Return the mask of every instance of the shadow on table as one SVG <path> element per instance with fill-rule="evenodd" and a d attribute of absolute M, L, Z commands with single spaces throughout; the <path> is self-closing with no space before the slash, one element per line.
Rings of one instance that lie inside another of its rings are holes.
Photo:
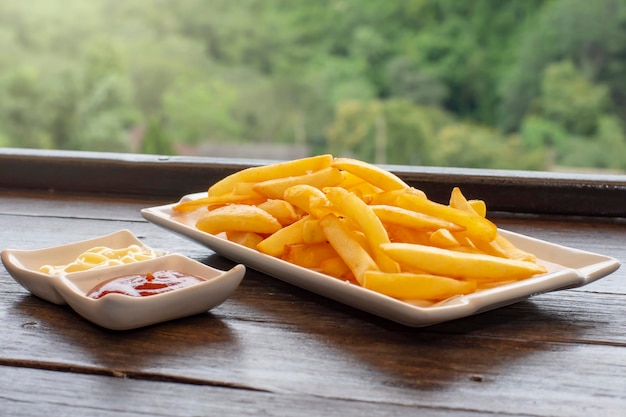
<path fill-rule="evenodd" d="M 243 284 L 237 303 L 248 304 L 256 316 L 263 316 L 263 321 L 283 323 L 284 327 L 291 326 L 293 345 L 290 340 L 281 340 L 285 350 L 296 349 L 298 340 L 306 340 L 309 345 L 317 344 L 318 348 L 303 347 L 309 364 L 302 364 L 302 372 L 307 372 L 306 367 L 319 367 L 319 372 L 328 372 L 340 379 L 342 373 L 355 373 L 349 377 L 402 389 L 435 389 L 459 380 L 481 381 L 496 370 L 512 366 L 523 359 L 549 350 L 556 351 L 569 348 L 568 344 L 580 338 L 590 324 L 572 320 L 552 306 L 545 307 L 540 300 L 528 300 L 509 306 L 441 324 L 417 328 L 404 326 L 328 299 L 259 273 L 253 273 Z M 264 299 L 263 305 L 257 304 L 257 299 Z M 262 296 L 269 293 L 272 297 Z"/>
<path fill-rule="evenodd" d="M 66 305 L 60 306 L 47 302 L 29 294 L 12 307 L 11 317 L 21 317 L 23 321 L 22 327 L 38 330 L 41 338 L 39 349 L 44 348 L 45 360 L 72 363 L 81 363 L 85 366 L 101 366 L 103 370 L 138 371 L 145 367 L 156 368 L 170 365 L 178 359 L 193 355 L 197 350 L 216 349 L 231 349 L 237 341 L 228 325 L 210 311 L 206 313 L 128 331 L 114 331 L 102 328 L 82 318 Z"/>

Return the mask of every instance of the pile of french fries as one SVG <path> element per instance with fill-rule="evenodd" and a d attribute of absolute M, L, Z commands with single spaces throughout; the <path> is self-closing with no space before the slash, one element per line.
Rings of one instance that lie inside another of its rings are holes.
<path fill-rule="evenodd" d="M 195 224 L 198 229 L 215 235 L 222 234 L 229 240 L 285 261 L 335 277 L 401 300 L 424 300 L 433 302 L 524 279 L 547 272 L 545 267 L 537 263 L 535 256 L 518 248 L 500 234 L 496 226 L 486 218 L 486 204 L 481 200 L 467 200 L 458 188 L 454 188 L 448 205 L 430 201 L 423 192 L 408 185 L 394 174 L 375 165 L 350 158 L 336 158 L 327 154 L 241 170 L 217 182 L 209 188 L 207 197 L 181 202 L 172 207 L 176 212 L 206 211 Z"/>

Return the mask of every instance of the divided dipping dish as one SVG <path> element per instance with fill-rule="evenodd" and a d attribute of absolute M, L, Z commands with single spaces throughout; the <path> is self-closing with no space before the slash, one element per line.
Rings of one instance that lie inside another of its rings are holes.
<path fill-rule="evenodd" d="M 130 230 L 122 230 L 114 233 L 91 239 L 38 250 L 19 250 L 5 249 L 1 254 L 2 261 L 10 275 L 32 294 L 55 304 L 67 304 L 82 317 L 102 327 L 114 330 L 127 330 L 205 312 L 224 302 L 239 285 L 245 273 L 245 266 L 240 264 L 227 271 L 218 270 L 179 254 L 156 250 L 144 245 Z M 200 283 L 154 295 L 138 297 L 120 294 L 110 294 L 98 299 L 88 297 L 87 293 L 98 284 L 118 277 L 136 274 L 147 274 L 163 270 L 172 270 L 200 278 Z M 75 272 L 63 272 L 56 274 L 41 272 L 40 268 L 45 265 L 63 265 L 71 263 L 81 254 L 95 247 L 105 247 L 113 249 L 122 249 L 134 245 L 155 254 L 154 258 L 113 266 L 106 266 Z"/>

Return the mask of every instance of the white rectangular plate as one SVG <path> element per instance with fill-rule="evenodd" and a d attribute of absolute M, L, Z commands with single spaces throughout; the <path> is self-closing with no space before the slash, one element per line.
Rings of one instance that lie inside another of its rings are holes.
<path fill-rule="evenodd" d="M 281 260 L 199 230 L 195 227 L 196 219 L 205 212 L 201 210 L 194 213 L 182 214 L 172 211 L 173 204 L 141 209 L 142 216 L 150 222 L 202 244 L 219 254 L 234 261 L 239 262 L 281 280 L 337 301 L 408 326 L 418 327 L 431 325 L 468 316 L 515 303 L 537 294 L 586 285 L 617 270 L 621 264 L 615 258 L 558 245 L 511 232 L 501 230 L 502 234 L 520 248 L 538 256 L 538 261 L 548 267 L 548 273 L 513 283 L 463 296 L 458 296 L 430 306 L 398 300 L 358 286 Z M 204 197 L 207 193 L 198 193 L 184 196 L 181 201 Z"/>

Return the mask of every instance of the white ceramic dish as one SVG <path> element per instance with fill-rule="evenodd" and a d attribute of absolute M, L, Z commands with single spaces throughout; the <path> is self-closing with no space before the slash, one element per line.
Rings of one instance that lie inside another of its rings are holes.
<path fill-rule="evenodd" d="M 38 272 L 43 265 L 64 265 L 74 261 L 79 254 L 98 246 L 104 246 L 113 249 L 121 249 L 133 245 L 137 245 L 143 249 L 148 250 L 152 249 L 145 245 L 129 230 L 121 230 L 110 234 L 89 239 L 48 248 L 35 250 L 20 250 L 6 249 L 2 251 L 1 258 L 4 265 L 13 278 L 31 293 L 39 297 L 56 304 L 65 304 L 63 297 L 58 293 L 57 288 L 60 283 L 60 276 Z M 163 255 L 166 251 L 159 251 Z"/>
<path fill-rule="evenodd" d="M 152 249 L 140 242 L 129 230 L 122 230 L 111 234 L 91 239 L 38 250 L 20 250 L 4 249 L 1 254 L 3 264 L 14 279 L 34 295 L 56 304 L 67 304 L 83 317 L 103 327 L 116 330 L 126 330 L 204 312 L 224 302 L 240 283 L 245 273 L 245 266 L 238 265 L 228 271 L 218 270 L 178 254 L 169 254 L 164 251 L 155 251 L 159 256 L 153 259 L 115 266 L 97 268 L 85 271 L 56 275 L 39 272 L 41 265 L 62 265 L 72 262 L 80 254 L 96 246 L 104 246 L 114 249 L 122 249 L 134 244 L 146 250 Z M 111 278 L 137 273 L 146 273 L 165 269 L 171 269 L 200 277 L 206 280 L 193 286 L 147 297 L 133 297 L 117 294 L 110 294 L 97 300 L 89 298 L 84 294 L 98 283 Z"/>
<path fill-rule="evenodd" d="M 464 296 L 454 297 L 436 305 L 424 306 L 398 300 L 352 284 L 297 266 L 199 230 L 195 226 L 198 216 L 202 214 L 202 210 L 187 214 L 176 213 L 171 209 L 175 204 L 146 208 L 141 211 L 144 218 L 153 223 L 204 245 L 221 255 L 284 281 L 354 307 L 408 326 L 421 327 L 468 316 L 518 302 L 536 294 L 586 285 L 617 270 L 621 266 L 615 258 L 558 245 L 506 231 L 500 231 L 517 246 L 536 255 L 541 263 L 547 266 L 548 273 L 525 280 Z M 203 192 L 184 196 L 181 200 L 196 199 L 207 195 Z"/>
<path fill-rule="evenodd" d="M 66 302 L 81 316 L 103 327 L 115 330 L 127 330 L 206 312 L 224 302 L 239 285 L 245 273 L 245 266 L 239 264 L 226 272 L 215 269 L 193 260 L 179 254 L 169 254 L 159 258 L 97 270 L 91 270 L 69 274 L 59 277 L 62 283 L 57 289 Z M 143 274 L 161 270 L 174 270 L 202 278 L 206 280 L 191 286 L 174 290 L 160 294 L 142 297 L 135 297 L 119 294 L 110 294 L 98 299 L 89 298 L 85 295 L 98 284 L 109 279 L 132 274 Z"/>

